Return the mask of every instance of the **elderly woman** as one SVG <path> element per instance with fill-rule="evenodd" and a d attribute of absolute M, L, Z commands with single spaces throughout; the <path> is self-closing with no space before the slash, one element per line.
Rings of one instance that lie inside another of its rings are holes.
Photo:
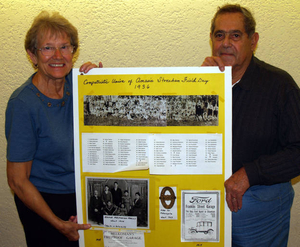
<path fill-rule="evenodd" d="M 78 47 L 78 36 L 76 28 L 63 17 L 57 13 L 51 15 L 43 10 L 35 19 L 26 36 L 25 43 L 25 48 L 32 62 L 38 70 L 26 82 L 13 93 L 8 103 L 6 113 L 7 163 L 7 173 L 9 185 L 15 194 L 15 200 L 20 219 L 23 225 L 28 246 L 56 246 L 78 246 L 78 230 L 87 229 L 91 226 L 87 224 L 77 224 L 76 219 L 75 181 L 74 177 L 72 107 L 72 80 L 70 72 L 73 65 L 73 56 Z M 80 71 L 85 72 L 97 66 L 89 62 L 81 66 Z"/>

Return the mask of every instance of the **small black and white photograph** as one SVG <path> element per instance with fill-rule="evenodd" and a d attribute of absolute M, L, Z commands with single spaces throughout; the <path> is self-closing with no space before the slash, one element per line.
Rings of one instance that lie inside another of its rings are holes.
<path fill-rule="evenodd" d="M 149 183 L 149 179 L 104 178 L 90 177 L 86 178 L 87 192 L 87 215 L 88 223 L 95 226 L 122 228 L 149 228 Z"/>
<path fill-rule="evenodd" d="M 218 95 L 182 95 L 180 96 L 166 96 L 167 114 L 167 126 L 218 126 L 219 99 Z"/>
<path fill-rule="evenodd" d="M 218 126 L 219 99 L 218 95 L 191 95 L 169 96 L 128 96 L 106 95 L 84 95 L 84 124 L 92 126 Z"/>

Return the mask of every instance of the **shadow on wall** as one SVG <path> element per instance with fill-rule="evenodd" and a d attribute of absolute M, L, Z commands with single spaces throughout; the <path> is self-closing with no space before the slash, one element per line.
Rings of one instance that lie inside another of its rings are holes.
<path fill-rule="evenodd" d="M 297 177 L 293 179 L 292 180 L 292 185 L 295 185 L 300 182 L 300 176 Z"/>

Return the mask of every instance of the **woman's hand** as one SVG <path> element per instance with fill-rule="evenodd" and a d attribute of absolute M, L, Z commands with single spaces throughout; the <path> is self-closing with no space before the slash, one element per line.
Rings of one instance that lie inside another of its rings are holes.
<path fill-rule="evenodd" d="M 95 68 L 103 68 L 103 66 L 102 62 L 99 62 L 99 66 L 97 66 L 97 65 L 90 62 L 87 62 L 82 65 L 81 66 L 79 70 L 81 72 L 86 73 L 92 69 Z"/>
<path fill-rule="evenodd" d="M 71 216 L 69 220 L 70 221 L 61 221 L 61 223 L 59 227 L 57 228 L 61 233 L 67 237 L 69 241 L 76 241 L 79 239 L 79 235 L 78 230 L 86 230 L 90 228 L 92 226 L 89 224 L 77 224 L 77 216 Z"/>
<path fill-rule="evenodd" d="M 71 216 L 69 219 L 70 223 L 71 222 L 77 223 L 77 216 Z"/>
<path fill-rule="evenodd" d="M 57 229 L 63 234 L 71 241 L 75 241 L 79 239 L 79 235 L 78 230 L 85 230 L 90 228 L 92 226 L 89 224 L 77 224 L 77 216 L 71 216 L 68 222 L 62 220 L 54 214 L 37 189 L 30 181 L 29 178 L 31 170 L 32 165 L 32 161 L 24 162 L 13 162 L 7 161 L 7 175 L 8 183 L 10 187 L 23 203 L 30 209 L 47 221 Z"/>

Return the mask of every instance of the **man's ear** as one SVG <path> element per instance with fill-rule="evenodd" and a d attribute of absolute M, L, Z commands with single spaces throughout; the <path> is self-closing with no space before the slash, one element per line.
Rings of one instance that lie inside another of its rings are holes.
<path fill-rule="evenodd" d="M 27 48 L 27 53 L 29 56 L 31 60 L 34 65 L 37 65 L 38 61 L 37 60 L 37 56 L 28 49 Z"/>
<path fill-rule="evenodd" d="M 252 35 L 251 40 L 251 50 L 254 51 L 256 50 L 254 49 L 256 49 L 259 38 L 259 34 L 256 32 Z"/>

